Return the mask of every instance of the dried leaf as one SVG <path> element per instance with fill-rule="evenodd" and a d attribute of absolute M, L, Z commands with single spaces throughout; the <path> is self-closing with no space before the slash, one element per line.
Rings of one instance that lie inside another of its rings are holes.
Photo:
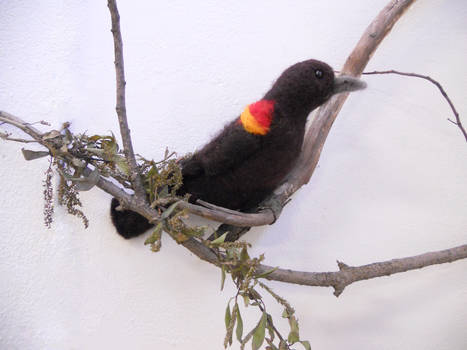
<path fill-rule="evenodd" d="M 182 233 L 178 232 L 177 232 L 173 234 L 173 236 L 177 243 L 180 244 L 190 239 L 190 237 Z"/>
<path fill-rule="evenodd" d="M 311 346 L 309 342 L 310 341 L 300 341 L 300 342 L 306 350 L 311 350 Z"/>
<path fill-rule="evenodd" d="M 42 138 L 43 140 L 47 140 L 55 138 L 61 135 L 59 131 L 55 130 L 53 130 L 45 134 Z"/>
<path fill-rule="evenodd" d="M 73 158 L 72 160 L 72 164 L 74 167 L 81 168 L 85 168 L 86 164 L 86 162 L 77 158 Z"/>
<path fill-rule="evenodd" d="M 267 349 L 265 350 L 278 350 L 278 348 L 273 344 L 272 340 L 271 340 L 267 338 L 266 339 L 266 340 L 269 346 L 265 348 Z"/>
<path fill-rule="evenodd" d="M 245 306 L 246 307 L 248 307 L 250 302 L 250 300 L 248 296 L 249 295 L 243 294 L 243 296 L 242 294 L 243 298 Z"/>
<path fill-rule="evenodd" d="M 75 185 L 76 190 L 81 191 L 87 191 L 91 189 L 98 183 L 100 175 L 98 170 L 96 167 L 89 175 L 89 176 L 76 179 L 72 179 L 73 182 L 75 182 L 76 186 Z"/>
<path fill-rule="evenodd" d="M 35 151 L 29 150 L 22 148 L 22 152 L 25 159 L 26 160 L 28 161 L 44 157 L 48 156 L 50 153 L 47 151 Z"/>

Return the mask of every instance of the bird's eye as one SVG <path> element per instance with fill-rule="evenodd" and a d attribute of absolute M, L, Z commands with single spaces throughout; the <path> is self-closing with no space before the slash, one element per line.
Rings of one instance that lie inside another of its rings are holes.
<path fill-rule="evenodd" d="M 319 79 L 321 79 L 323 76 L 323 72 L 321 70 L 317 69 L 316 71 L 315 69 L 315 76 Z"/>

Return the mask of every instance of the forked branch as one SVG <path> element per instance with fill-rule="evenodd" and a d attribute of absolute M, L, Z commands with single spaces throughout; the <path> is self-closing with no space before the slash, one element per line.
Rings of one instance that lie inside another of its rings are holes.
<path fill-rule="evenodd" d="M 283 282 L 313 286 L 334 286 L 336 296 L 340 294 L 346 286 L 356 281 L 412 270 L 431 265 L 467 258 L 467 244 L 451 249 L 362 266 L 351 267 L 339 262 L 340 271 L 332 272 L 308 272 L 279 269 L 270 272 L 266 278 Z M 112 19 L 112 30 L 115 48 L 115 62 L 117 81 L 117 111 L 126 158 L 130 167 L 131 177 L 136 195 L 132 196 L 111 182 L 99 175 L 97 186 L 123 202 L 126 208 L 137 212 L 153 221 L 159 219 L 159 213 L 146 203 L 144 191 L 134 154 L 126 115 L 125 100 L 125 83 L 123 67 L 122 41 L 119 24 L 119 17 L 115 0 L 107 0 Z M 282 186 L 275 191 L 274 198 L 283 205 L 295 191 L 308 182 L 317 164 L 329 131 L 347 97 L 345 93 L 333 98 L 319 109 L 306 136 L 302 152 L 296 166 Z M 396 22 L 415 0 L 392 0 L 378 15 L 369 26 L 347 60 L 342 70 L 345 74 L 359 76 L 378 46 Z M 274 222 L 274 215 L 269 211 L 253 214 L 239 213 L 210 206 L 206 208 L 186 203 L 179 204 L 191 212 L 204 217 L 239 226 L 251 226 L 268 224 Z M 5 112 L 0 112 L 0 122 L 8 123 L 22 130 L 35 140 L 49 149 L 53 150 L 41 133 L 31 125 Z M 219 266 L 218 256 L 209 248 L 194 238 L 190 238 L 182 244 L 201 259 Z M 271 271 L 271 267 L 261 264 L 256 272 L 261 273 Z M 456 125 L 462 126 L 456 113 Z M 84 172 L 91 172 L 88 167 Z"/>

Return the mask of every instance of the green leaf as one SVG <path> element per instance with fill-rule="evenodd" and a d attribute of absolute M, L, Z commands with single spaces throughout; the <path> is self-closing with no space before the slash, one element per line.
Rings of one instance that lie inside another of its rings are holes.
<path fill-rule="evenodd" d="M 243 322 L 240 313 L 239 308 L 237 302 L 235 305 L 236 310 L 237 320 L 236 336 L 238 341 L 241 342 L 243 333 Z"/>
<path fill-rule="evenodd" d="M 267 316 L 266 312 L 263 312 L 262 316 L 253 334 L 252 345 L 252 349 L 254 350 L 258 350 L 261 346 L 264 341 L 265 335 L 265 330 L 266 326 Z"/>
<path fill-rule="evenodd" d="M 300 341 L 300 342 L 306 350 L 311 350 L 311 346 L 309 342 L 310 341 Z"/>
<path fill-rule="evenodd" d="M 226 329 L 227 329 L 230 323 L 231 319 L 230 304 L 230 299 L 226 309 L 225 314 L 225 323 Z"/>
<path fill-rule="evenodd" d="M 226 237 L 228 232 L 225 233 L 219 237 L 212 241 L 211 240 L 211 244 L 219 244 L 224 243 Z"/>
<path fill-rule="evenodd" d="M 263 278 L 267 276 L 278 269 L 278 267 L 275 267 L 271 269 L 264 272 L 260 274 L 255 276 L 255 278 Z"/>
<path fill-rule="evenodd" d="M 162 213 L 161 218 L 162 220 L 168 218 L 172 213 L 180 202 L 179 200 L 171 205 Z"/>
<path fill-rule="evenodd" d="M 231 314 L 230 315 L 230 310 L 228 311 L 230 320 L 228 324 L 226 323 L 226 335 L 224 341 L 224 346 L 226 349 L 228 345 L 232 345 L 233 339 L 233 331 L 235 326 L 236 318 L 237 320 L 236 312 L 237 310 L 234 305 L 234 307 Z M 229 308 L 230 300 L 233 300 L 231 299 L 230 298 L 228 305 L 228 310 Z M 226 317 L 226 322 L 229 319 Z M 227 316 L 227 312 L 226 311 L 226 315 Z"/>
<path fill-rule="evenodd" d="M 299 341 L 299 334 L 295 332 L 293 332 L 291 331 L 288 336 L 288 339 L 289 343 L 293 344 Z"/>
<path fill-rule="evenodd" d="M 222 265 L 221 270 L 221 291 L 223 290 L 225 282 L 226 274 L 225 269 L 225 265 Z"/>
<path fill-rule="evenodd" d="M 244 246 L 241 251 L 240 258 L 240 262 L 244 263 L 246 261 L 250 259 L 250 257 L 248 253 L 246 248 Z"/>
<path fill-rule="evenodd" d="M 288 336 L 288 342 L 292 344 L 297 342 L 300 340 L 299 337 L 299 327 L 297 319 L 293 316 L 291 317 L 289 317 L 290 332 Z"/>
<path fill-rule="evenodd" d="M 158 174 L 158 170 L 156 166 L 153 165 L 148 172 L 146 176 L 148 178 L 152 177 Z"/>
<path fill-rule="evenodd" d="M 151 235 L 146 239 L 144 243 L 145 245 L 149 244 L 153 244 L 161 238 L 161 234 L 162 228 L 163 227 L 162 222 L 159 222 L 156 226 Z"/>
<path fill-rule="evenodd" d="M 128 176 L 130 172 L 129 166 L 126 160 L 123 156 L 118 155 L 114 155 L 116 156 L 112 157 L 118 169 L 123 173 Z"/>
<path fill-rule="evenodd" d="M 267 314 L 267 327 L 270 339 L 272 340 L 270 341 L 274 340 L 275 337 L 274 328 L 272 316 L 269 314 Z"/>
<path fill-rule="evenodd" d="M 165 185 L 158 193 L 159 198 L 163 198 L 168 197 L 169 193 L 169 189 L 167 185 Z"/>
<path fill-rule="evenodd" d="M 21 150 L 23 154 L 23 157 L 28 161 L 33 160 L 44 157 L 45 157 L 51 154 L 47 151 L 35 151 L 29 150 L 22 148 Z"/>

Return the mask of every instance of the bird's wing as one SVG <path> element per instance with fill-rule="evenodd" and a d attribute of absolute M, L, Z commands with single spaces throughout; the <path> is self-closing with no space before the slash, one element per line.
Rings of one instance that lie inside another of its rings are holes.
<path fill-rule="evenodd" d="M 191 178 L 204 175 L 211 176 L 215 176 L 229 171 L 251 157 L 261 146 L 261 136 L 252 134 L 245 131 L 242 125 L 235 120 L 225 127 L 221 133 L 190 158 L 182 162 L 182 170 L 184 178 Z"/>

